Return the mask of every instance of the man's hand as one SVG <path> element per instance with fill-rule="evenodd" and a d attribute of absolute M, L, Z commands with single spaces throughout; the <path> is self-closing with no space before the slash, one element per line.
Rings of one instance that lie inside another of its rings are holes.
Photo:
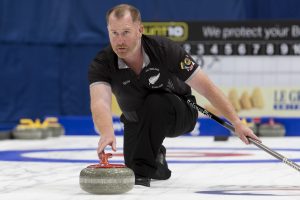
<path fill-rule="evenodd" d="M 252 138 L 260 142 L 262 141 L 254 134 L 252 130 L 243 123 L 241 121 L 235 124 L 234 125 L 236 135 L 246 144 L 249 144 L 249 140 L 246 138 L 248 137 Z"/>
<path fill-rule="evenodd" d="M 98 144 L 97 153 L 100 160 L 101 158 L 101 154 L 102 154 L 104 150 L 107 145 L 111 146 L 112 150 L 115 151 L 116 151 L 116 139 L 114 134 L 110 134 L 108 135 L 102 134 L 99 140 Z"/>

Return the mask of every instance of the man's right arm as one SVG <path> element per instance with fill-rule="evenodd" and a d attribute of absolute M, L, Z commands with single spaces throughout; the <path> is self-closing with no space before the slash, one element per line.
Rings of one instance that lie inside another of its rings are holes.
<path fill-rule="evenodd" d="M 104 150 L 107 145 L 111 146 L 113 151 L 116 151 L 116 139 L 114 133 L 113 125 L 112 120 L 111 104 L 112 102 L 112 93 L 111 88 L 109 85 L 100 83 L 99 84 L 95 84 L 90 86 L 91 106 L 92 115 L 94 123 L 96 127 L 99 131 L 101 136 L 99 141 L 98 146 L 97 152 L 100 159 L 100 155 Z"/>

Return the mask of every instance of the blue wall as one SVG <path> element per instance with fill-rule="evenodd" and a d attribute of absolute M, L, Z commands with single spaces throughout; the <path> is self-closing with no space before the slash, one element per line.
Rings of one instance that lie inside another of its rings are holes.
<path fill-rule="evenodd" d="M 88 116 L 79 117 L 69 116 L 59 118 L 60 123 L 64 126 L 66 135 L 97 135 L 94 126 L 92 118 Z M 207 118 L 199 118 L 198 123 L 195 128 L 195 133 L 189 133 L 186 135 L 203 136 L 214 136 L 218 135 L 223 136 L 229 136 L 233 134 L 230 131 L 219 124 L 215 121 L 211 119 Z M 300 125 L 299 122 L 299 118 L 271 118 L 277 123 L 283 125 L 286 131 L 285 136 L 299 136 Z M 124 135 L 124 129 L 119 117 L 113 117 L 113 124 L 116 135 Z M 261 124 L 265 124 L 269 122 L 269 117 L 263 117 L 265 118 L 260 118 Z M 248 122 L 252 121 L 251 119 L 247 119 Z"/>
<path fill-rule="evenodd" d="M 106 32 L 105 14 L 106 10 L 119 3 L 130 3 L 141 9 L 143 21 L 219 20 L 235 20 L 286 19 L 300 19 L 300 1 L 294 0 L 185 0 L 163 0 L 126 1 L 82 0 L 0 0 L 0 123 L 8 122 L 16 122 L 20 117 L 41 118 L 46 115 L 67 116 L 90 115 L 87 73 L 87 69 L 91 60 L 97 52 L 109 42 Z"/>

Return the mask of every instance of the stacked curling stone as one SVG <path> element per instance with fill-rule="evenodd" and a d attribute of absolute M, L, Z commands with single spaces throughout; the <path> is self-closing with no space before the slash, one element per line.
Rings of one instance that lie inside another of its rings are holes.
<path fill-rule="evenodd" d="M 274 119 L 270 119 L 268 123 L 261 124 L 259 127 L 259 135 L 262 136 L 269 137 L 284 136 L 286 132 L 286 131 L 285 127 L 281 124 L 277 123 L 274 122 Z"/>
<path fill-rule="evenodd" d="M 108 162 L 108 158 L 112 157 L 112 154 L 107 154 L 103 153 L 101 157 L 101 164 L 91 165 L 85 168 L 80 172 L 80 176 L 79 181 L 81 189 L 89 193 L 96 194 L 119 194 L 124 193 L 129 191 L 133 188 L 135 180 L 134 172 L 128 168 L 124 165 L 118 164 L 111 164 Z"/>
<path fill-rule="evenodd" d="M 44 139 L 50 137 L 57 137 L 63 135 L 64 135 L 65 131 L 61 124 L 59 124 L 57 118 L 51 117 L 52 118 L 49 117 L 44 120 L 42 124 L 39 118 L 34 121 L 31 119 L 20 119 L 20 122 L 18 126 L 14 129 L 12 134 L 14 139 Z"/>
<path fill-rule="evenodd" d="M 63 126 L 59 123 L 57 118 L 55 117 L 47 117 L 44 121 L 45 126 L 49 129 L 52 137 L 57 137 L 61 136 L 65 134 L 65 130 Z"/>
<path fill-rule="evenodd" d="M 18 139 L 44 139 L 50 136 L 50 133 L 45 126 L 41 123 L 39 119 L 38 119 L 34 122 L 33 120 L 29 119 L 22 119 L 21 118 L 20 123 L 12 132 L 13 138 Z"/>

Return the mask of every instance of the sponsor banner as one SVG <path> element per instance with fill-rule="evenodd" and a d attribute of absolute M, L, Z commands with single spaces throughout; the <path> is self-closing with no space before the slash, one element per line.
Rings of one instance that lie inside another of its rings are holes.
<path fill-rule="evenodd" d="M 267 21 L 216 21 L 202 22 L 198 21 L 194 22 L 187 22 L 188 26 L 190 30 L 188 40 L 191 41 L 200 41 L 198 40 L 207 41 L 221 41 L 225 40 L 230 41 L 239 41 L 243 40 L 252 41 L 263 41 L 270 40 L 283 41 L 290 40 L 299 41 L 300 37 L 300 21 L 275 21 L 269 20 Z"/>
<path fill-rule="evenodd" d="M 167 37 L 182 44 L 186 51 L 193 55 L 228 55 L 226 56 L 235 55 L 266 55 L 270 56 L 279 55 L 300 55 L 300 21 L 228 21 L 218 22 L 145 22 L 144 25 L 145 29 L 144 34 L 149 35 L 159 35 Z"/>
<path fill-rule="evenodd" d="M 143 23 L 144 29 L 144 34 L 149 35 L 158 35 L 163 36 L 175 41 L 182 42 L 187 40 L 189 35 L 188 24 L 185 22 L 145 22 Z"/>
<path fill-rule="evenodd" d="M 244 117 L 300 117 L 300 87 L 235 87 L 221 87 L 222 90 L 236 110 L 239 116 Z M 214 107 L 203 97 L 199 95 L 195 92 L 193 92 L 195 95 L 199 104 L 217 115 L 221 116 L 220 112 Z"/>

